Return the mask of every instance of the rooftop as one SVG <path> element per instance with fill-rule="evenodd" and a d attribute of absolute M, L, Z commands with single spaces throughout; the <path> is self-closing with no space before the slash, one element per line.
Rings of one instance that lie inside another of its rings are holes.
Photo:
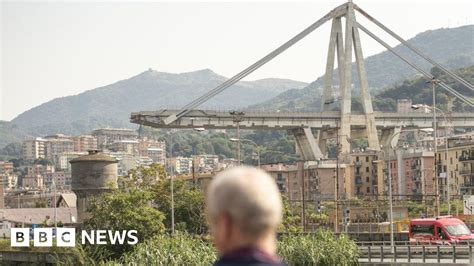
<path fill-rule="evenodd" d="M 50 220 L 54 220 L 54 208 L 16 208 L 12 209 L 0 209 L 0 217 L 3 220 L 7 220 L 12 222 L 30 224 L 40 224 L 49 218 Z M 64 223 L 73 223 L 73 218 L 77 217 L 77 208 L 57 208 L 57 221 Z"/>

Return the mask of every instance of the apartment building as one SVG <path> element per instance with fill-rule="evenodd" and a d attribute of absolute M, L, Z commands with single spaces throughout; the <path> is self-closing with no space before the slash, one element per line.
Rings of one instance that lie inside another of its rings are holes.
<path fill-rule="evenodd" d="M 446 145 L 438 146 L 436 157 L 436 170 L 439 181 L 440 195 L 447 198 L 448 182 L 449 177 L 449 188 L 450 196 L 455 197 L 461 195 L 474 195 L 474 139 L 472 135 L 465 135 L 463 136 L 455 137 L 448 139 L 448 150 L 446 153 Z"/>
<path fill-rule="evenodd" d="M 151 158 L 154 162 L 164 165 L 166 160 L 166 143 L 163 141 L 159 141 L 152 139 L 144 138 L 142 138 L 138 140 L 138 151 L 140 156 L 143 156 Z"/>
<path fill-rule="evenodd" d="M 74 152 L 74 143 L 72 139 L 66 139 L 60 138 L 62 139 L 48 139 L 45 143 L 45 158 L 52 162 L 57 166 L 59 163 L 59 156 L 63 154 L 64 153 Z"/>
<path fill-rule="evenodd" d="M 422 149 L 413 149 L 399 149 L 395 151 L 395 155 L 390 156 L 390 160 L 385 159 L 385 169 L 384 176 L 388 176 L 388 166 L 390 169 L 392 180 L 392 192 L 394 196 L 400 199 L 422 199 L 426 194 L 429 198 L 436 194 L 436 188 L 434 176 L 434 153 L 430 151 L 426 151 Z M 387 186 L 384 191 L 388 191 Z"/>
<path fill-rule="evenodd" d="M 26 140 L 23 142 L 22 149 L 22 153 L 23 159 L 30 161 L 33 161 L 37 159 L 45 158 L 45 144 L 47 140 L 46 140 L 42 138 L 33 138 L 35 139 Z"/>
<path fill-rule="evenodd" d="M 196 155 L 192 156 L 192 158 L 194 163 L 193 167 L 195 172 L 213 172 L 217 170 L 219 164 L 219 160 L 218 155 L 208 154 L 204 154 L 202 155 Z"/>
<path fill-rule="evenodd" d="M 192 158 L 184 157 L 175 157 L 173 158 L 169 158 L 168 161 L 169 167 L 171 167 L 174 169 L 174 173 L 179 175 L 192 173 L 192 165 L 193 163 Z"/>
<path fill-rule="evenodd" d="M 90 150 L 97 150 L 97 139 L 95 136 L 89 135 L 78 135 L 80 136 L 76 136 L 72 137 L 72 138 L 74 145 L 74 152 L 87 152 Z"/>
<path fill-rule="evenodd" d="M 305 200 L 334 200 L 336 191 L 336 176 L 338 176 L 338 195 L 340 199 L 346 198 L 353 194 L 353 182 L 349 181 L 353 179 L 353 166 L 349 164 L 339 164 L 339 175 L 336 174 L 337 165 L 334 160 L 328 160 L 317 163 L 313 162 L 306 163 L 300 162 L 295 165 L 276 164 L 266 165 L 262 165 L 262 169 L 268 172 L 274 178 L 281 193 L 287 196 L 288 199 L 298 201 L 303 199 L 303 190 Z"/>
<path fill-rule="evenodd" d="M 111 150 L 117 152 L 121 152 L 132 155 L 139 155 L 139 144 L 138 140 L 117 140 L 109 146 Z"/>
<path fill-rule="evenodd" d="M 71 160 L 88 154 L 87 152 L 65 152 L 58 156 L 58 161 L 57 165 L 54 166 L 59 170 L 70 172 L 71 172 L 71 164 L 69 163 Z"/>
<path fill-rule="evenodd" d="M 101 129 L 97 129 L 92 132 L 92 136 L 97 137 L 97 145 L 98 149 L 105 149 L 114 143 L 118 141 L 127 140 L 138 140 L 138 134 L 135 130 L 131 129 L 113 128 L 103 128 Z"/>

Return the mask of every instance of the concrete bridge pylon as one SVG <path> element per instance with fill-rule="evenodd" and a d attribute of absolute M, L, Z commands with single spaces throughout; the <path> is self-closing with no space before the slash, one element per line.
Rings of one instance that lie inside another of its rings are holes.
<path fill-rule="evenodd" d="M 350 153 L 351 149 L 350 140 L 354 137 L 351 135 L 352 115 L 352 90 L 353 86 L 352 73 L 352 59 L 354 54 L 363 108 L 363 112 L 365 119 L 366 129 L 359 132 L 363 132 L 368 141 L 369 148 L 379 150 L 380 146 L 370 94 L 368 90 L 368 85 L 367 76 L 364 63 L 360 39 L 353 4 L 351 1 L 346 4 L 346 12 L 340 15 L 333 17 L 327 56 L 326 70 L 324 80 L 324 84 L 321 102 L 321 112 L 329 111 L 329 107 L 328 103 L 331 102 L 333 93 L 335 60 L 337 59 L 339 83 L 340 107 L 340 123 L 337 128 L 340 148 L 341 153 Z M 320 130 L 318 137 L 318 142 L 320 150 L 324 156 L 326 149 L 326 139 L 323 138 L 324 131 Z M 342 29 L 342 18 L 345 17 L 345 33 Z"/>

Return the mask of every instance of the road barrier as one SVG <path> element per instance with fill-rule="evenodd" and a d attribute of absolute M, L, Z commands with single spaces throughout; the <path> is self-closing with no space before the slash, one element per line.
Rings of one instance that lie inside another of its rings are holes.
<path fill-rule="evenodd" d="M 455 245 L 451 246 L 431 245 L 395 245 L 392 252 L 392 247 L 387 245 L 360 245 L 359 248 L 361 262 L 397 262 L 404 263 L 402 262 L 413 263 L 417 262 L 433 264 L 434 263 L 450 263 L 474 265 L 473 245 Z"/>

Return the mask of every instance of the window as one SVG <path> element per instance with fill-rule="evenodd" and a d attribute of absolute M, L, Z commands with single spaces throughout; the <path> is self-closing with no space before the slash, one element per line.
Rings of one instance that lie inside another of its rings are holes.
<path fill-rule="evenodd" d="M 430 235 L 434 235 L 434 225 L 412 225 L 410 229 L 411 233 L 417 235 L 415 234 L 420 234 L 424 235 L 428 234 Z"/>
<path fill-rule="evenodd" d="M 366 182 L 369 183 L 370 181 L 369 182 L 369 177 L 366 177 Z"/>
<path fill-rule="evenodd" d="M 366 167 L 366 171 L 368 174 L 369 171 L 369 167 Z"/>
<path fill-rule="evenodd" d="M 470 235 L 471 233 L 471 232 L 465 224 L 456 224 L 452 225 L 449 225 L 445 226 L 446 231 L 450 234 L 449 235 L 457 236 L 464 235 Z"/>
<path fill-rule="evenodd" d="M 360 157 L 356 156 L 356 161 L 359 162 L 359 158 Z"/>
<path fill-rule="evenodd" d="M 366 159 L 366 162 L 369 162 L 369 157 L 367 155 Z"/>
<path fill-rule="evenodd" d="M 370 193 L 370 187 L 367 187 L 367 191 L 366 189 L 367 193 Z"/>

